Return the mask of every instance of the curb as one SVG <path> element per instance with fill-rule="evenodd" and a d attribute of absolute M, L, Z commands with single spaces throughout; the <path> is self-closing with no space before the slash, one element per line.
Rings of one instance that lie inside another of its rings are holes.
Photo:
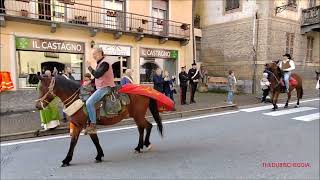
<path fill-rule="evenodd" d="M 178 112 L 168 113 L 160 113 L 162 120 L 167 120 L 176 118 L 180 118 L 193 116 L 207 113 L 211 113 L 224 111 L 238 109 L 237 104 L 233 104 L 231 105 L 220 106 L 204 108 L 192 110 Z M 46 131 L 42 130 L 38 130 L 19 133 L 7 134 L 0 136 L 0 142 L 14 140 L 21 139 L 38 137 L 54 135 L 69 133 L 69 127 L 63 126 L 65 127 L 59 127 L 53 130 L 48 130 Z M 132 118 L 128 118 L 123 120 L 115 125 L 109 126 L 98 125 L 97 129 L 109 127 L 114 127 L 127 125 L 131 125 L 135 124 Z M 146 118 L 148 121 L 152 122 L 154 121 L 152 116 L 147 116 Z"/>

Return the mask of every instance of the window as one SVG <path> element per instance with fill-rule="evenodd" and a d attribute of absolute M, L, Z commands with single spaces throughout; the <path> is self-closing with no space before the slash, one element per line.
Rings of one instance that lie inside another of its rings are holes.
<path fill-rule="evenodd" d="M 317 6 L 316 5 L 316 0 L 309 0 L 309 8 Z"/>
<path fill-rule="evenodd" d="M 201 62 L 200 56 L 201 52 L 201 38 L 200 37 L 196 37 L 196 60 L 199 62 Z"/>
<path fill-rule="evenodd" d="M 240 8 L 240 0 L 226 0 L 226 4 L 225 9 L 227 11 Z"/>
<path fill-rule="evenodd" d="M 125 15 L 126 14 L 122 13 L 125 9 L 125 1 L 123 0 L 104 0 L 104 7 L 106 8 L 105 12 L 106 14 L 104 17 L 104 23 L 106 28 L 115 29 L 116 29 L 120 30 L 124 28 L 125 24 Z"/>
<path fill-rule="evenodd" d="M 310 36 L 308 36 L 307 39 L 307 47 L 306 58 L 306 62 L 312 62 L 313 52 L 313 46 L 314 38 Z"/>
<path fill-rule="evenodd" d="M 297 8 L 297 0 L 288 0 L 288 3 L 289 7 L 293 8 Z"/>
<path fill-rule="evenodd" d="M 164 35 L 166 34 L 166 22 L 168 15 L 168 1 L 166 0 L 153 0 L 152 7 L 152 16 L 154 17 L 153 20 L 153 25 L 152 27 L 153 33 Z"/>
<path fill-rule="evenodd" d="M 293 55 L 294 39 L 295 36 L 294 33 L 286 33 L 286 53 L 290 54 L 291 56 Z"/>

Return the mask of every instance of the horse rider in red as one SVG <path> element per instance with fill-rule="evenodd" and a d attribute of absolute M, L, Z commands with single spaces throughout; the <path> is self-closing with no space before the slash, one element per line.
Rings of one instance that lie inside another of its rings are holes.
<path fill-rule="evenodd" d="M 104 56 L 102 48 L 94 48 L 93 53 L 93 59 L 96 60 L 97 64 L 96 70 L 92 68 L 90 62 L 86 62 L 90 65 L 88 69 L 95 78 L 96 91 L 90 96 L 86 102 L 86 105 L 90 121 L 90 123 L 87 127 L 86 129 L 86 133 L 91 134 L 95 134 L 96 132 L 96 110 L 95 106 L 97 102 L 98 102 L 107 94 L 111 93 L 112 86 L 113 87 L 115 87 L 112 65 L 108 63 L 106 56 L 105 58 Z"/>
<path fill-rule="evenodd" d="M 291 59 L 291 55 L 289 54 L 285 54 L 284 56 L 283 54 L 283 59 L 279 64 L 279 68 L 282 70 L 285 84 L 286 88 L 286 91 L 288 94 L 289 90 L 289 82 L 291 74 L 291 70 L 292 72 L 295 68 L 295 64 L 293 60 Z"/>

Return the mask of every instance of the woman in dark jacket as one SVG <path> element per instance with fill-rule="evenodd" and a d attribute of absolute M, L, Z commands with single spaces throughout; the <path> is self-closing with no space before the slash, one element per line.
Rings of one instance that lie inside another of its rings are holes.
<path fill-rule="evenodd" d="M 170 78 L 169 75 L 168 71 L 164 71 L 164 81 L 163 85 L 164 83 L 163 87 L 165 95 L 170 98 L 170 99 L 174 101 L 173 95 L 174 91 L 174 84 L 175 78 Z"/>
<path fill-rule="evenodd" d="M 164 80 L 162 76 L 162 71 L 159 67 L 156 71 L 156 73 L 153 77 L 154 89 L 162 93 L 164 92 L 163 86 Z"/>

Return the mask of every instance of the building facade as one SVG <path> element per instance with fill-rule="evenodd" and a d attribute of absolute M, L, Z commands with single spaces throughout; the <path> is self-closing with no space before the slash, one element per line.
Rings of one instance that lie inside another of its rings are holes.
<path fill-rule="evenodd" d="M 51 70 L 55 67 L 61 72 L 67 65 L 73 69 L 73 74 L 76 80 L 81 80 L 83 75 L 87 70 L 86 61 L 92 61 L 91 51 L 93 46 L 99 46 L 103 48 L 105 54 L 113 64 L 114 72 L 117 82 L 127 68 L 133 69 L 133 78 L 135 83 L 151 83 L 151 77 L 155 68 L 160 67 L 173 75 L 178 73 L 179 67 L 185 65 L 190 66 L 193 61 L 193 41 L 191 28 L 192 24 L 192 0 L 179 1 L 175 0 L 90 0 L 86 1 L 78 0 L 1 0 L 0 15 L 1 29 L 1 71 L 7 71 L 11 74 L 15 89 L 28 89 L 36 86 L 37 82 L 34 78 L 38 72 L 42 72 L 47 69 Z"/>
<path fill-rule="evenodd" d="M 288 53 L 292 55 L 297 66 L 295 72 L 301 74 L 304 80 L 304 87 L 314 88 L 315 80 L 315 70 L 319 70 L 320 66 L 320 0 L 217 0 L 213 1 L 209 0 L 199 0 L 196 4 L 196 17 L 200 17 L 200 24 L 202 32 L 201 43 L 197 42 L 201 47 L 197 53 L 198 60 L 207 66 L 209 70 L 209 74 L 213 76 L 226 76 L 229 70 L 234 70 L 239 80 L 239 85 L 244 88 L 243 92 L 254 92 L 260 88 L 258 82 L 262 76 L 264 64 L 272 61 L 281 59 L 283 54 Z"/>

